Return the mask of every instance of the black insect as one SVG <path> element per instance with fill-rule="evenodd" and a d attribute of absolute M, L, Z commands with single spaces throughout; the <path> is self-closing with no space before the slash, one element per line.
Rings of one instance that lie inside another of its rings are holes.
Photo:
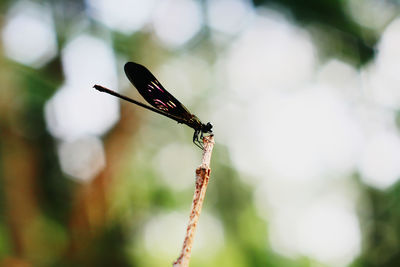
<path fill-rule="evenodd" d="M 147 105 L 99 85 L 94 85 L 94 88 L 101 92 L 107 93 L 125 100 L 160 114 L 170 118 L 176 121 L 187 125 L 195 130 L 193 137 L 193 143 L 200 148 L 203 149 L 203 145 L 201 141 L 204 133 L 212 133 L 212 127 L 211 123 L 203 124 L 195 115 L 190 113 L 187 108 L 168 92 L 147 68 L 139 64 L 132 62 L 127 62 L 124 67 L 125 73 L 128 78 L 147 102 L 151 104 L 152 106 Z"/>

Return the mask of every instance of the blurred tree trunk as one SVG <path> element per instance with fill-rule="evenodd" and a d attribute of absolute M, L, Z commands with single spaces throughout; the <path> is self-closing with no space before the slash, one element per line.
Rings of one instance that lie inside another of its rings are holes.
<path fill-rule="evenodd" d="M 105 139 L 106 168 L 97 175 L 89 184 L 83 184 L 76 194 L 75 199 L 75 204 L 71 214 L 69 225 L 71 237 L 72 237 L 69 248 L 69 256 L 76 259 L 80 254 L 86 250 L 96 236 L 101 233 L 102 229 L 107 221 L 109 206 L 108 195 L 113 186 L 113 184 L 117 170 L 120 169 L 121 160 L 127 157 L 127 153 L 131 153 L 131 148 L 128 144 L 132 139 L 132 134 L 136 131 L 137 125 L 135 121 L 134 111 L 130 108 L 126 108 L 124 104 L 121 107 L 121 118 L 119 123 Z"/>

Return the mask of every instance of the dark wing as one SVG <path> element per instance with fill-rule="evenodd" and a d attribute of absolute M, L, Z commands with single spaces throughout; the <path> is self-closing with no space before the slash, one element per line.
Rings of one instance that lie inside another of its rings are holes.
<path fill-rule="evenodd" d="M 152 74 L 147 68 L 139 64 L 133 62 L 129 62 L 125 64 L 124 68 L 126 75 L 132 84 L 136 87 L 139 92 L 147 102 L 156 108 L 165 112 L 186 120 L 190 120 L 192 118 L 192 114 L 188 111 L 186 107 L 182 104 L 164 88 L 161 84 Z"/>

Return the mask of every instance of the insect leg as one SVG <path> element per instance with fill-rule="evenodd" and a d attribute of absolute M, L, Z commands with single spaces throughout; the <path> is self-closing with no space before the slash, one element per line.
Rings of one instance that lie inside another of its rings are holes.
<path fill-rule="evenodd" d="M 198 130 L 195 130 L 193 137 L 193 143 L 198 147 L 203 150 L 203 145 L 201 141 L 200 143 L 199 136 L 199 132 L 202 132 Z"/>
<path fill-rule="evenodd" d="M 202 150 L 204 149 L 203 145 L 202 144 L 199 140 L 195 140 L 197 141 L 193 143 Z"/>
<path fill-rule="evenodd" d="M 197 139 L 198 133 L 198 132 L 196 129 L 193 135 L 193 142 L 194 144 Z"/>

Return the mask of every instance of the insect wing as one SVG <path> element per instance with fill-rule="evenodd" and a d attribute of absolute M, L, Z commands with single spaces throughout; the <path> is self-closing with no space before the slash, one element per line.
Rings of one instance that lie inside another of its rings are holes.
<path fill-rule="evenodd" d="M 132 84 L 136 87 L 139 92 L 147 102 L 156 108 L 165 112 L 186 120 L 190 120 L 192 117 L 192 115 L 183 104 L 182 104 L 164 88 L 161 84 L 147 68 L 139 64 L 133 62 L 129 62 L 125 64 L 124 68 L 126 75 Z"/>

